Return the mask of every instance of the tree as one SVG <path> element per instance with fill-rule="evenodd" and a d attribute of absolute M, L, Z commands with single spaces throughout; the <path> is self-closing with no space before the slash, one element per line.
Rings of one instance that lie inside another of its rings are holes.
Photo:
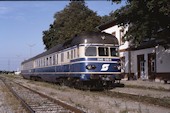
<path fill-rule="evenodd" d="M 96 31 L 96 26 L 100 25 L 101 17 L 96 15 L 98 14 L 89 9 L 85 4 L 85 2 L 81 1 L 71 1 L 68 6 L 65 7 L 62 11 L 58 12 L 54 15 L 54 21 L 52 25 L 51 23 L 49 30 L 43 31 L 43 41 L 46 47 L 46 49 L 49 49 L 57 44 L 62 43 L 67 40 L 68 40 L 77 34 L 82 32 L 85 31 Z"/>
<path fill-rule="evenodd" d="M 112 20 L 112 17 L 108 15 L 105 15 L 101 17 L 101 23 L 99 24 L 103 24 Z"/>
<path fill-rule="evenodd" d="M 170 1 L 168 0 L 127 0 L 127 5 L 117 10 L 113 13 L 111 13 L 111 15 L 117 23 L 118 25 L 123 26 L 129 25 L 129 29 L 126 34 L 125 33 L 126 40 L 133 40 L 134 44 L 136 45 L 140 45 L 144 40 L 149 39 L 151 40 L 154 39 L 165 47 L 170 47 Z M 111 0 L 114 2 L 115 2 L 115 0 Z M 120 1 L 122 0 L 118 0 Z"/>

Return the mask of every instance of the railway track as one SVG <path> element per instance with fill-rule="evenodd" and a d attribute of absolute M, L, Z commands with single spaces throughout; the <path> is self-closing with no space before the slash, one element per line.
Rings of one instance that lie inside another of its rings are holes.
<path fill-rule="evenodd" d="M 4 78 L 0 78 L 4 83 L 7 87 L 12 93 L 21 103 L 24 108 L 30 113 L 83 113 L 85 112 L 81 110 L 65 103 L 58 100 L 54 99 L 36 91 L 26 87 L 20 84 L 13 81 L 8 80 Z"/>

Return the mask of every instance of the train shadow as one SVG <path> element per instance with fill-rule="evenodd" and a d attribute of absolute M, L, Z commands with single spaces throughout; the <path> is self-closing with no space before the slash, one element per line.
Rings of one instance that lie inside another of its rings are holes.
<path fill-rule="evenodd" d="M 121 88 L 125 87 L 126 86 L 122 83 L 116 83 L 111 86 L 109 87 L 102 87 L 98 88 L 88 89 L 90 91 L 95 91 L 93 92 L 97 91 L 100 91 L 111 90 L 118 87 Z M 85 89 L 84 91 L 86 91 Z"/>
<path fill-rule="evenodd" d="M 116 83 L 114 84 L 115 88 L 118 87 L 122 87 L 122 88 L 126 86 L 122 83 Z"/>

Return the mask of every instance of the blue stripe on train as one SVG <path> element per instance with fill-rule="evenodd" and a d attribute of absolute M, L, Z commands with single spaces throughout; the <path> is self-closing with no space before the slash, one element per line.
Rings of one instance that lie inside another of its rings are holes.
<path fill-rule="evenodd" d="M 71 62 L 84 61 L 100 61 L 98 62 L 103 61 L 120 61 L 120 59 L 118 58 L 113 58 L 115 59 L 111 58 L 79 58 L 77 59 L 71 60 Z"/>
<path fill-rule="evenodd" d="M 23 70 L 22 73 L 30 73 L 30 74 L 25 75 L 25 76 L 29 76 L 32 74 L 29 72 L 35 73 L 34 72 L 36 73 L 41 72 L 46 72 L 46 74 L 45 73 L 37 76 L 41 76 L 44 79 L 48 81 L 49 80 L 54 81 L 51 79 L 56 79 L 56 78 L 64 76 L 79 77 L 83 80 L 87 80 L 90 79 L 90 74 L 69 74 L 66 72 L 73 72 L 73 73 L 76 72 L 119 72 L 121 71 L 117 69 L 117 65 L 118 67 L 119 65 L 118 63 L 114 63 L 110 61 L 101 62 L 77 62 L 79 61 L 83 61 L 87 60 L 87 59 L 83 58 L 79 58 L 81 59 L 72 60 L 72 64 L 65 65 L 55 66 L 41 68 L 37 68 L 30 70 L 32 71 L 28 70 Z M 95 65 L 96 68 L 91 70 L 86 69 L 87 64 L 88 65 Z M 88 58 L 88 60 L 89 61 L 100 60 L 102 59 L 92 58 Z M 118 61 L 121 59 L 110 59 L 113 61 Z M 49 72 L 57 72 L 53 74 L 47 74 Z M 65 72 L 67 73 L 63 74 L 59 73 L 61 72 Z M 113 74 L 112 76 L 114 76 Z M 75 62 L 77 63 L 74 63 Z"/>
<path fill-rule="evenodd" d="M 87 63 L 77 63 L 69 65 L 70 64 L 66 65 L 56 66 L 48 67 L 40 68 L 32 69 L 31 72 L 119 72 L 121 71 L 117 69 L 118 64 L 116 63 L 99 63 L 87 62 L 89 63 L 85 62 Z M 87 64 L 88 65 L 92 65 L 96 67 L 95 69 L 90 70 L 86 69 Z"/>

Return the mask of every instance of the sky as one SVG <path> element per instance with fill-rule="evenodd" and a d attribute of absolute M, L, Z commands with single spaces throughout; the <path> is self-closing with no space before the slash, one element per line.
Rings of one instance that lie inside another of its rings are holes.
<path fill-rule="evenodd" d="M 42 40 L 42 31 L 47 30 L 49 29 L 49 25 L 53 23 L 54 19 L 53 17 L 55 13 L 60 11 L 64 9 L 67 4 L 68 6 L 69 2 L 70 1 L 0 1 L 0 70 L 6 70 L 15 71 L 20 69 L 20 66 L 21 62 L 25 60 L 41 53 L 45 51 L 45 47 Z M 115 10 L 119 8 L 124 5 L 125 5 L 125 1 L 120 4 L 115 4 L 110 2 L 112 1 L 92 1 L 88 0 L 85 4 L 89 7 L 88 8 L 96 12 L 99 16 L 109 15 L 110 12 Z"/>

